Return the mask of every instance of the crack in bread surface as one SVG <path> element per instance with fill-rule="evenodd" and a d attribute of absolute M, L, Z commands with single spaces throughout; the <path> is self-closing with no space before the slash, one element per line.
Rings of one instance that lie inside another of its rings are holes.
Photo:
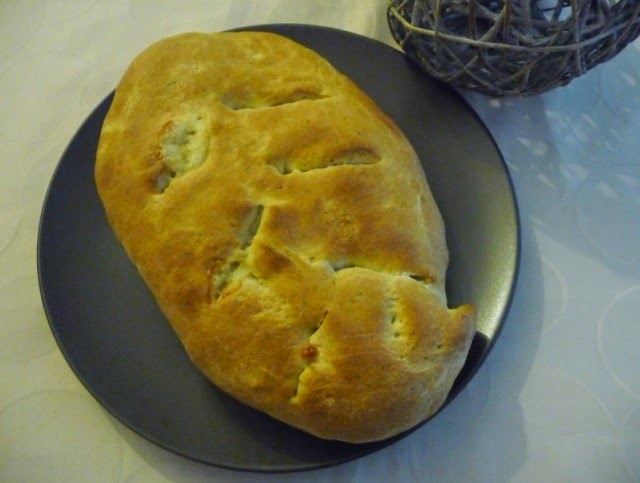
<path fill-rule="evenodd" d="M 204 116 L 198 114 L 194 115 L 190 114 L 178 119 L 168 121 L 162 126 L 157 156 L 161 162 L 163 166 L 156 179 L 156 188 L 158 192 L 163 193 L 175 178 L 182 176 L 196 169 L 202 165 L 207 157 L 209 137 L 208 124 Z"/>
<path fill-rule="evenodd" d="M 211 281 L 210 298 L 214 300 L 218 299 L 233 280 L 238 279 L 241 271 L 244 276 L 251 274 L 244 265 L 249 251 L 255 237 L 259 230 L 264 210 L 264 206 L 260 204 L 252 207 L 249 212 L 242 222 L 237 233 L 238 247 L 233 249 L 229 257 L 221 264 L 219 269 L 214 270 L 210 278 Z"/>
<path fill-rule="evenodd" d="M 281 158 L 268 162 L 280 175 L 287 175 L 298 172 L 305 173 L 320 169 L 325 169 L 340 166 L 375 165 L 383 160 L 376 152 L 369 148 L 362 147 L 347 150 L 327 159 L 313 161 L 302 163 L 294 159 L 286 158 Z"/>
<path fill-rule="evenodd" d="M 247 249 L 252 243 L 259 230 L 264 210 L 264 205 L 260 204 L 253 207 L 248 215 L 245 219 L 238 233 L 239 244 L 241 249 Z"/>
<path fill-rule="evenodd" d="M 320 347 L 313 342 L 314 335 L 320 330 L 328 314 L 328 310 L 325 310 L 323 315 L 316 326 L 311 332 L 306 343 L 302 347 L 300 351 L 303 362 L 302 368 L 298 372 L 294 393 L 290 400 L 293 401 L 298 396 L 302 384 L 301 380 L 305 372 L 314 364 L 318 363 L 321 358 L 322 351 Z M 311 354 L 308 353 L 311 348 Z"/>
<path fill-rule="evenodd" d="M 408 341 L 407 326 L 403 317 L 400 316 L 399 303 L 397 296 L 390 291 L 386 300 L 388 323 L 391 336 L 388 341 L 390 348 L 398 354 L 401 359 L 405 359 L 407 355 L 412 349 Z"/>
<path fill-rule="evenodd" d="M 337 273 L 345 270 L 356 269 L 368 270 L 374 272 L 384 275 L 399 277 L 405 277 L 410 279 L 417 283 L 427 286 L 432 286 L 436 284 L 435 278 L 432 274 L 421 275 L 405 272 L 394 272 L 377 268 L 373 266 L 361 263 L 356 263 L 343 260 L 332 261 L 328 260 L 327 262 L 331 267 L 333 271 Z"/>
<path fill-rule="evenodd" d="M 260 109 L 277 107 L 306 101 L 314 101 L 326 99 L 329 97 L 318 92 L 299 90 L 283 95 L 279 95 L 275 93 L 269 98 L 261 98 L 257 96 L 252 96 L 246 93 L 242 95 L 227 94 L 222 97 L 221 102 L 223 105 L 234 111 Z"/>

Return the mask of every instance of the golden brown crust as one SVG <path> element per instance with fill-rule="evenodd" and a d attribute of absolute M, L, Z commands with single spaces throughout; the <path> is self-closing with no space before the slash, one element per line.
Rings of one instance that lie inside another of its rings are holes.
<path fill-rule="evenodd" d="M 465 359 L 475 328 L 472 308 L 447 309 L 444 285 L 448 259 L 443 223 L 413 149 L 398 128 L 364 93 L 317 54 L 281 36 L 265 33 L 182 34 L 153 44 L 134 61 L 124 75 L 103 126 L 96 164 L 96 183 L 110 222 L 195 364 L 220 388 L 247 404 L 320 437 L 355 442 L 379 440 L 404 431 L 428 417 L 442 404 Z"/>

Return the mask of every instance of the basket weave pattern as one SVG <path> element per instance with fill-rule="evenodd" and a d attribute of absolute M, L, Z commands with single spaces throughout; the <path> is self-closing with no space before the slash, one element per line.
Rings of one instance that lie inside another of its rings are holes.
<path fill-rule="evenodd" d="M 513 96 L 537 94 L 566 84 L 595 66 L 612 58 L 640 34 L 640 0 L 390 0 L 387 11 L 389 26 L 394 38 L 409 57 L 430 75 L 447 83 L 493 96 Z"/>

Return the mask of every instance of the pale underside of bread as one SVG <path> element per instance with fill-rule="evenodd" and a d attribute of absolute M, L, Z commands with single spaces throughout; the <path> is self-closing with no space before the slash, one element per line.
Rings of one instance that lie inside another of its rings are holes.
<path fill-rule="evenodd" d="M 465 360 L 475 330 L 473 310 L 468 305 L 449 310 L 444 288 L 448 258 L 443 222 L 413 148 L 397 127 L 364 93 L 317 54 L 281 36 L 265 33 L 184 34 L 157 42 L 136 58 L 124 75 L 103 126 L 96 163 L 96 183 L 112 227 L 194 362 L 215 385 L 239 400 L 289 424 L 323 438 L 359 443 L 383 439 L 407 430 L 430 416 L 441 406 Z"/>

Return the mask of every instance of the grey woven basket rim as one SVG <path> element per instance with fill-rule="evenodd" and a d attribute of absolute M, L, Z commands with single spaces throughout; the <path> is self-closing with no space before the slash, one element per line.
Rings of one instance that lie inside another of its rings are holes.
<path fill-rule="evenodd" d="M 399 14 L 396 6 L 390 6 L 389 11 L 407 30 L 407 31 L 425 35 L 439 39 L 447 40 L 478 47 L 494 49 L 537 53 L 563 52 L 580 50 L 589 45 L 601 41 L 601 40 L 629 27 L 626 23 L 607 30 L 593 37 L 574 43 L 550 46 L 530 46 L 509 44 L 494 42 L 489 42 L 478 39 L 473 39 L 435 30 L 418 27 L 412 24 Z M 637 8 L 640 10 L 640 1 Z"/>

